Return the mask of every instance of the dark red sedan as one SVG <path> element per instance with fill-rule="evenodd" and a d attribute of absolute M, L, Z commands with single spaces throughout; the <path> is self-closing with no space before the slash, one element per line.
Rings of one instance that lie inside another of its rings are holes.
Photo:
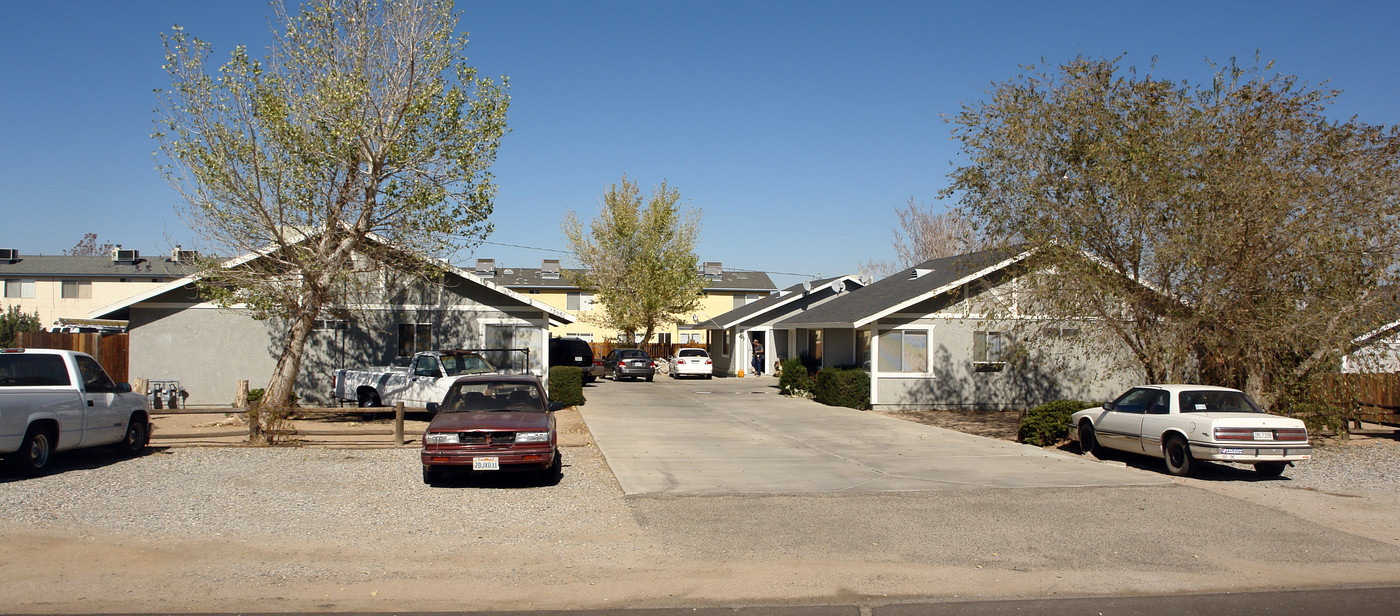
<path fill-rule="evenodd" d="M 429 410 L 437 412 L 423 435 L 421 458 L 424 482 L 431 485 L 440 482 L 447 471 L 465 471 L 485 473 L 508 471 L 533 471 L 546 483 L 557 483 L 561 473 L 561 459 L 559 454 L 554 411 L 564 408 L 562 403 L 551 403 L 539 378 L 532 375 L 474 375 L 461 377 L 452 383 L 440 404 L 429 404 Z"/>

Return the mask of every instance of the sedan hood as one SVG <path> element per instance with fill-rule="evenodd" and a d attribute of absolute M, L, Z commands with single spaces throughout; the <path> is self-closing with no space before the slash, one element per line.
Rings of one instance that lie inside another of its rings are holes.
<path fill-rule="evenodd" d="M 550 428 L 551 413 L 543 412 L 439 412 L 428 425 L 427 431 L 544 431 Z"/>

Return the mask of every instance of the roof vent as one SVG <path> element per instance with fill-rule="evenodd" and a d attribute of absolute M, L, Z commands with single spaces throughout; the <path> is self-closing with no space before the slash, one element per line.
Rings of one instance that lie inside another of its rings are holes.
<path fill-rule="evenodd" d="M 17 261 L 19 257 L 17 249 L 8 249 L 0 249 L 0 261 L 8 261 L 12 263 Z"/>
<path fill-rule="evenodd" d="M 916 268 L 910 272 L 910 279 L 916 279 L 933 272 L 935 270 L 929 269 L 924 269 Z"/>
<path fill-rule="evenodd" d="M 704 262 L 703 267 L 703 276 L 709 280 L 720 280 L 723 276 L 722 262 Z"/>
<path fill-rule="evenodd" d="M 541 276 L 542 279 L 559 279 L 561 275 L 560 262 L 558 259 L 542 259 Z"/>
<path fill-rule="evenodd" d="M 477 259 L 475 270 L 476 275 L 489 278 L 495 276 L 495 266 L 494 259 Z"/>
<path fill-rule="evenodd" d="M 139 259 L 139 251 L 135 250 L 122 249 L 120 244 L 114 246 L 111 253 L 113 263 L 124 263 L 135 264 Z"/>
<path fill-rule="evenodd" d="M 172 261 L 176 263 L 187 264 L 192 264 L 197 260 L 198 252 L 193 250 L 184 250 L 178 244 L 173 251 L 172 249 Z"/>

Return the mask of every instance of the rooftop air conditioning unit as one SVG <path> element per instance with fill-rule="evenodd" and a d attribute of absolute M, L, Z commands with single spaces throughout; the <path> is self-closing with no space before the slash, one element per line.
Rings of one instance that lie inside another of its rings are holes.
<path fill-rule="evenodd" d="M 485 277 L 494 277 L 495 273 L 495 266 L 494 259 L 477 259 L 476 263 L 475 272 L 478 276 Z"/>
<path fill-rule="evenodd" d="M 197 251 L 181 249 L 177 247 L 172 253 L 172 261 L 183 264 L 189 264 L 194 263 L 197 259 L 198 254 Z"/>
<path fill-rule="evenodd" d="M 0 261 L 8 261 L 13 262 L 18 260 L 19 256 L 16 249 L 0 249 Z"/>
<path fill-rule="evenodd" d="M 541 279 L 559 279 L 561 272 L 559 259 L 542 259 Z"/>
<path fill-rule="evenodd" d="M 127 249 L 114 249 L 113 254 L 113 262 L 122 263 L 136 263 L 139 259 L 139 251 Z"/>

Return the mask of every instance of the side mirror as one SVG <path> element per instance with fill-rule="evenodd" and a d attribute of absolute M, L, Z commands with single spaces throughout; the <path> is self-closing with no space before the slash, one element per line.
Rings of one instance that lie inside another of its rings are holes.
<path fill-rule="evenodd" d="M 132 388 L 130 384 L 125 382 L 116 384 L 116 393 L 132 393 Z"/>
<path fill-rule="evenodd" d="M 1106 411 L 1112 411 L 1115 407 L 1114 402 L 1110 401 L 1111 402 L 1105 402 L 1101 407 Z"/>
<path fill-rule="evenodd" d="M 551 401 L 548 408 L 550 412 L 554 412 L 562 410 L 567 407 L 563 402 L 555 401 Z"/>
<path fill-rule="evenodd" d="M 426 410 L 430 413 L 435 414 L 439 412 L 440 408 L 440 404 L 435 402 L 429 402 L 426 406 Z"/>

